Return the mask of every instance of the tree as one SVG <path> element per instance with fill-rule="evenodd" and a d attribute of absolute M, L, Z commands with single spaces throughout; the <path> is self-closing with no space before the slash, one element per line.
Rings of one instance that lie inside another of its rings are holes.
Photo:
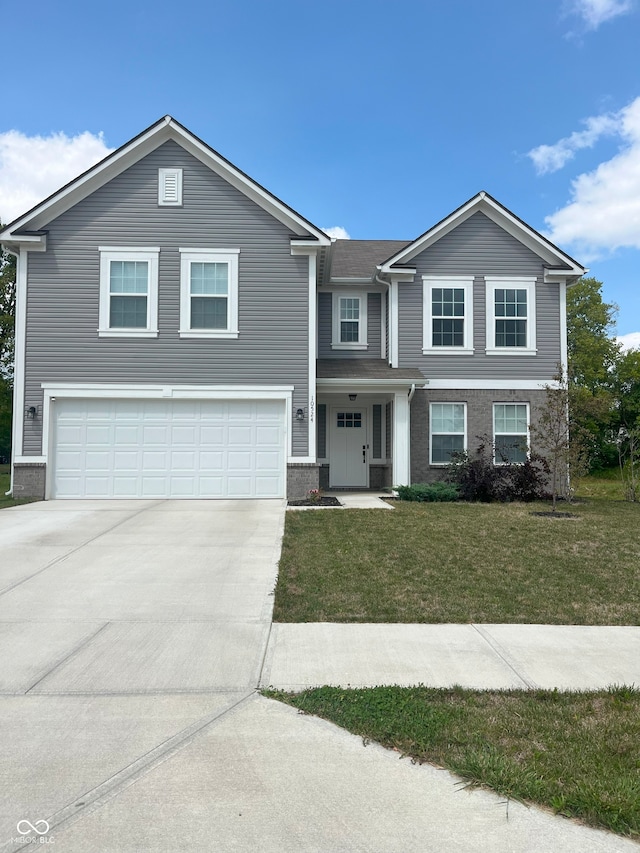
<path fill-rule="evenodd" d="M 618 310 L 616 304 L 603 302 L 601 290 L 603 284 L 595 278 L 583 278 L 567 290 L 567 321 L 568 355 L 570 367 L 570 378 L 576 384 L 586 388 L 594 395 L 599 392 L 611 389 L 611 371 L 619 356 L 620 346 L 610 335 L 615 327 L 615 316 Z"/>
<path fill-rule="evenodd" d="M 14 329 L 16 286 L 16 261 L 15 256 L 0 250 L 0 458 L 10 456 L 14 349 Z"/>
<path fill-rule="evenodd" d="M 621 357 L 620 346 L 610 335 L 615 326 L 616 304 L 604 302 L 601 294 L 602 283 L 594 278 L 584 278 L 567 290 L 567 334 L 568 338 L 570 417 L 573 430 L 580 433 L 588 453 L 590 469 L 594 470 L 611 467 L 617 463 L 617 448 L 615 442 L 619 426 L 618 413 L 618 393 L 622 385 L 616 385 L 615 369 Z"/>
<path fill-rule="evenodd" d="M 552 499 L 552 512 L 556 512 L 557 498 L 562 497 L 571 500 L 575 481 L 586 473 L 586 449 L 581 426 L 570 421 L 572 389 L 562 366 L 558 365 L 557 373 L 554 377 L 554 382 L 545 386 L 546 398 L 539 410 L 537 420 L 530 427 L 531 434 L 536 447 L 546 458 L 549 468 Z"/>

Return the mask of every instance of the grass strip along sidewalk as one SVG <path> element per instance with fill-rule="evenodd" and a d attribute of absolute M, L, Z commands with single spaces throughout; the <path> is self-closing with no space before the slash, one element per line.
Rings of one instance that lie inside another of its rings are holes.
<path fill-rule="evenodd" d="M 451 689 L 382 687 L 350 690 L 324 687 L 293 694 L 265 690 L 266 695 L 333 722 L 366 740 L 374 740 L 418 762 L 429 762 L 451 770 L 473 785 L 487 785 L 503 796 L 545 806 L 562 815 L 581 819 L 587 824 L 640 838 L 640 689 L 622 688 L 586 693 L 547 691 L 515 691 L 491 692 Z"/>

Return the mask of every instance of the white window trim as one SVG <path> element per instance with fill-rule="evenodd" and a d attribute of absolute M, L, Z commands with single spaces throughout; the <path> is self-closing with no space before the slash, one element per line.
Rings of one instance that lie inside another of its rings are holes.
<path fill-rule="evenodd" d="M 532 277 L 520 277 L 507 276 L 503 277 L 486 277 L 486 355 L 507 355 L 521 356 L 533 355 L 537 354 L 536 343 L 536 279 Z M 527 290 L 527 343 L 525 347 L 497 347 L 495 343 L 495 290 L 508 288 Z"/>
<path fill-rule="evenodd" d="M 98 336 L 103 337 L 158 337 L 158 264 L 160 247 L 118 247 L 100 246 L 100 287 Z M 148 261 L 149 276 L 147 298 L 147 328 L 110 328 L 110 266 L 112 261 Z"/>
<path fill-rule="evenodd" d="M 473 339 L 473 278 L 468 276 L 447 276 L 423 275 L 423 354 L 464 355 L 473 354 L 474 350 Z M 465 302 L 464 323 L 464 338 L 462 347 L 448 346 L 434 346 L 432 342 L 432 290 L 437 287 L 449 287 L 463 289 Z"/>
<path fill-rule="evenodd" d="M 348 291 L 333 291 L 332 314 L 332 341 L 331 348 L 337 350 L 368 350 L 367 325 L 368 303 L 368 292 Z M 359 337 L 357 342 L 340 342 L 340 299 L 344 298 L 353 299 L 358 299 L 360 304 L 359 315 Z"/>
<path fill-rule="evenodd" d="M 433 418 L 432 413 L 434 405 L 462 405 L 464 413 L 464 424 L 463 447 L 463 451 L 467 452 L 467 406 L 466 402 L 452 401 L 435 401 L 430 403 L 429 412 L 429 465 L 435 467 L 446 467 L 451 463 L 443 462 L 433 462 L 433 443 L 432 439 L 434 434 L 433 429 Z M 449 433 L 437 432 L 436 435 L 458 435 L 461 433 Z"/>
<path fill-rule="evenodd" d="M 179 337 L 184 338 L 204 338 L 237 339 L 239 335 L 238 322 L 238 261 L 240 249 L 180 248 L 181 263 L 180 288 L 180 322 Z M 191 329 L 190 324 L 191 313 L 190 268 L 192 262 L 205 263 L 224 263 L 228 264 L 227 329 Z"/>
<path fill-rule="evenodd" d="M 527 458 L 529 458 L 531 450 L 530 429 L 530 406 L 529 402 L 523 401 L 512 401 L 497 401 L 493 403 L 492 412 L 492 416 L 493 434 L 492 432 L 494 450 L 493 457 L 493 465 L 500 466 L 510 464 L 523 464 L 521 463 L 512 463 L 504 462 L 496 458 L 495 450 L 496 432 L 496 425 L 495 421 L 496 413 L 495 409 L 497 405 L 526 405 L 526 417 L 527 425 L 526 430 L 527 452 Z M 524 433 L 513 433 L 513 435 L 524 435 Z M 506 433 L 499 433 L 503 435 Z"/>
<path fill-rule="evenodd" d="M 183 172 L 182 168 L 160 168 L 158 176 L 158 202 L 159 206 L 182 206 L 183 202 L 182 200 Z M 175 176 L 177 197 L 176 199 L 171 199 L 167 198 L 166 185 L 166 179 L 170 176 Z"/>

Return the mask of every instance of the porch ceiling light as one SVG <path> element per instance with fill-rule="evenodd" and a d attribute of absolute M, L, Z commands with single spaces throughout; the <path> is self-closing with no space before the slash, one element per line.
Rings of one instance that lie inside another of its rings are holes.
<path fill-rule="evenodd" d="M 357 397 L 357 394 L 353 393 L 351 393 L 347 396 L 349 396 L 349 400 L 352 402 L 356 401 Z"/>

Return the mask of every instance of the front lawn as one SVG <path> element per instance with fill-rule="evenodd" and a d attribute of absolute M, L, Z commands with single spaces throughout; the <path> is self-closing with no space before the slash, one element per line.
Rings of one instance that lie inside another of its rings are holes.
<path fill-rule="evenodd" d="M 375 740 L 419 762 L 427 761 L 448 768 L 473 784 L 488 785 L 503 796 L 544 805 L 561 814 L 582 819 L 586 823 L 637 837 L 640 833 L 640 783 L 638 753 L 640 738 L 640 690 L 623 687 L 588 693 L 545 691 L 519 691 L 487 692 L 455 689 L 381 687 L 355 690 L 325 687 L 292 694 L 266 690 L 265 694 L 332 721 L 365 739 Z"/>
<path fill-rule="evenodd" d="M 531 514 L 549 509 L 544 504 L 423 504 L 396 502 L 394 510 L 326 510 L 288 513 L 275 600 L 274 621 L 288 622 L 523 623 L 613 625 L 640 625 L 640 505 L 617 500 L 589 497 L 569 508 L 578 517 L 569 519 L 552 519 Z M 590 478 L 583 483 L 582 492 L 597 492 L 597 481 Z M 613 481 L 605 487 L 611 493 L 620 485 Z"/>

